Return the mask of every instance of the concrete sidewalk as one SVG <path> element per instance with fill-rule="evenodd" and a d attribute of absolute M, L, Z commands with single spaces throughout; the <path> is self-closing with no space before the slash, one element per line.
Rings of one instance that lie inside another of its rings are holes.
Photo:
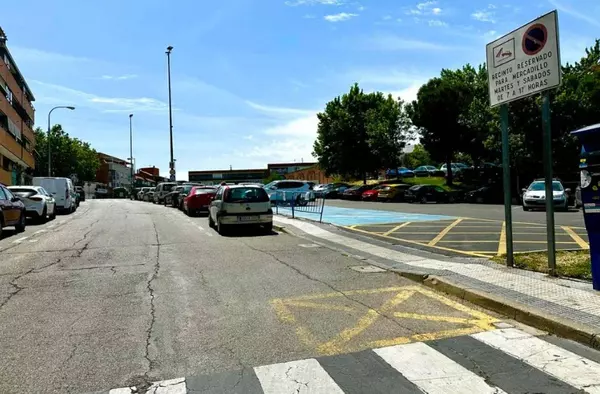
<path fill-rule="evenodd" d="M 500 313 L 516 320 L 596 348 L 600 348 L 600 294 L 592 290 L 591 284 L 587 282 L 547 277 L 543 274 L 508 268 L 482 259 L 450 258 L 374 240 L 370 238 L 352 234 L 333 226 L 312 224 L 306 221 L 275 216 L 275 224 L 286 228 L 297 235 L 304 236 L 330 247 L 358 254 L 370 263 L 393 271 L 429 286 L 456 296 Z"/>

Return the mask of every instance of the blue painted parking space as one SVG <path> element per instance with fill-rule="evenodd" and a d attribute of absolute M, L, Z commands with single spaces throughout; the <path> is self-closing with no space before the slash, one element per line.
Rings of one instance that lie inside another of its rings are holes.
<path fill-rule="evenodd" d="M 376 224 L 398 223 L 411 222 L 438 221 L 456 219 L 452 216 L 422 214 L 377 210 L 344 208 L 332 206 L 324 206 L 322 222 L 342 226 L 350 226 Z M 303 218 L 313 220 L 319 220 L 319 214 L 296 211 L 294 213 L 295 217 Z M 291 217 L 292 213 L 291 208 L 287 207 L 278 207 L 278 213 Z"/>

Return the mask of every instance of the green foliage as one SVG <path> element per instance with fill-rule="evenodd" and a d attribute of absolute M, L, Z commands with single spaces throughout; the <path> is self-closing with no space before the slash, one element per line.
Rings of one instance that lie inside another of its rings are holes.
<path fill-rule="evenodd" d="M 404 158 L 404 165 L 409 168 L 414 169 L 420 166 L 425 165 L 432 165 L 432 160 L 430 155 L 421 144 L 416 144 L 412 152 L 406 154 Z"/>
<path fill-rule="evenodd" d="M 269 174 L 269 176 L 263 179 L 263 184 L 267 184 L 277 180 L 281 180 L 284 179 L 283 177 L 275 172 L 273 172 Z"/>
<path fill-rule="evenodd" d="M 96 172 L 100 165 L 97 153 L 89 144 L 76 138 L 72 138 L 63 130 L 61 125 L 56 125 L 51 128 L 50 140 L 52 167 L 52 176 L 63 177 L 68 177 L 72 174 L 77 174 L 79 181 L 93 181 L 96 177 Z M 38 128 L 35 130 L 36 142 L 36 167 L 34 172 L 34 176 L 48 176 L 48 138 L 47 133 Z"/>
<path fill-rule="evenodd" d="M 370 93 L 364 93 L 356 83 L 348 93 L 334 99 L 327 104 L 325 110 L 318 114 L 319 124 L 313 154 L 318 160 L 321 167 L 329 175 L 336 174 L 346 178 L 356 178 L 366 180 L 367 174 L 375 173 L 383 168 L 396 168 L 399 163 L 399 157 L 410 131 L 410 121 L 404 109 L 404 102 L 395 100 L 391 95 L 385 96 L 382 92 Z"/>

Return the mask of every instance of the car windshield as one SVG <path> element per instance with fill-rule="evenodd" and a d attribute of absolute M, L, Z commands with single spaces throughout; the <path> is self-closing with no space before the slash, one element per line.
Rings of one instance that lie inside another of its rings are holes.
<path fill-rule="evenodd" d="M 171 184 L 167 184 L 163 185 L 163 191 L 170 191 L 177 185 Z"/>
<path fill-rule="evenodd" d="M 544 191 L 545 189 L 545 183 L 543 182 L 534 182 L 529 186 L 528 191 Z M 554 182 L 553 181 L 552 186 L 553 191 L 562 191 L 564 190 L 560 182 Z"/>
<path fill-rule="evenodd" d="M 416 191 L 418 190 L 423 186 L 421 185 L 415 185 L 411 187 L 408 189 L 412 191 Z"/>
<path fill-rule="evenodd" d="M 15 195 L 19 197 L 29 197 L 34 195 L 38 193 L 37 190 L 29 188 L 12 188 L 12 187 L 8 189 Z"/>
<path fill-rule="evenodd" d="M 225 195 L 224 201 L 230 203 L 234 203 L 241 202 L 239 203 L 250 202 L 270 202 L 269 197 L 263 188 L 257 187 L 238 187 L 234 188 L 228 189 Z"/>

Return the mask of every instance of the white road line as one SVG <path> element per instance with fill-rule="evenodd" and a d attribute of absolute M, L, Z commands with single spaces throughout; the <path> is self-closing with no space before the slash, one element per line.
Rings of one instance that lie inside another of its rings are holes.
<path fill-rule="evenodd" d="M 449 358 L 423 343 L 418 342 L 410 344 L 393 346 L 373 350 L 384 360 L 422 390 L 428 394 L 445 393 L 485 393 L 496 394 L 505 393 L 500 388 L 490 386 L 479 376 L 463 367 Z"/>
<path fill-rule="evenodd" d="M 206 235 L 210 237 L 214 236 L 213 235 L 205 229 L 199 225 L 197 225 L 197 228 L 201 231 Z"/>
<path fill-rule="evenodd" d="M 13 241 L 12 243 L 20 243 L 29 238 L 30 237 L 23 237 L 18 239 Z"/>
<path fill-rule="evenodd" d="M 280 394 L 284 393 L 311 394 L 345 394 L 330 376 L 315 359 L 308 359 L 299 361 L 256 367 L 254 370 L 261 384 L 263 390 L 265 394 Z"/>
<path fill-rule="evenodd" d="M 187 389 L 185 381 L 185 378 L 180 378 L 178 379 L 171 379 L 153 383 L 146 392 L 146 394 L 187 394 Z"/>
<path fill-rule="evenodd" d="M 33 233 L 34 235 L 36 234 L 40 234 L 47 231 L 48 230 L 43 229 L 41 230 L 39 230 Z"/>
<path fill-rule="evenodd" d="M 38 239 L 31 239 L 27 242 L 32 243 L 38 242 Z"/>
<path fill-rule="evenodd" d="M 522 331 L 512 328 L 470 335 L 474 338 L 490 346 L 498 349 L 536 368 L 588 393 L 600 394 L 600 364 L 575 354 Z"/>

